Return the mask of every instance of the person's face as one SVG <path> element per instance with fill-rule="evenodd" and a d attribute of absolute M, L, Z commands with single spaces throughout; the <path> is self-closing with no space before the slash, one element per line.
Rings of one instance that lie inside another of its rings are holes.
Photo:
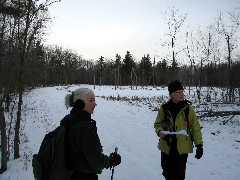
<path fill-rule="evenodd" d="M 184 90 L 178 90 L 174 92 L 170 95 L 173 102 L 176 103 L 177 103 L 184 100 Z"/>
<path fill-rule="evenodd" d="M 87 96 L 86 98 L 84 110 L 91 114 L 93 114 L 95 106 L 97 106 L 96 102 L 95 101 L 95 95 L 94 94 L 90 92 Z"/>

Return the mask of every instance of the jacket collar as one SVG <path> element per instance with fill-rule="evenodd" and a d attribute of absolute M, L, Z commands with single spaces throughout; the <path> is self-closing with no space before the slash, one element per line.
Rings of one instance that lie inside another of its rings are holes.
<path fill-rule="evenodd" d="M 70 115 L 72 115 L 78 117 L 84 118 L 86 120 L 87 119 L 91 120 L 91 114 L 86 111 L 83 110 L 78 108 L 72 108 L 71 112 L 70 110 Z"/>

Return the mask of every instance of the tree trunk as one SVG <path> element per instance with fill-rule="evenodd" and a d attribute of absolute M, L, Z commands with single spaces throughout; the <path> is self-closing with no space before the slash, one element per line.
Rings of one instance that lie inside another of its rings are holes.
<path fill-rule="evenodd" d="M 15 129 L 14 146 L 14 159 L 16 159 L 20 157 L 19 149 L 20 137 L 19 135 L 20 129 L 21 114 L 22 108 L 22 98 L 24 90 L 24 68 L 27 50 L 27 41 L 28 33 L 30 25 L 30 12 L 32 4 L 32 0 L 29 0 L 28 9 L 26 17 L 26 26 L 24 32 L 23 39 L 19 36 L 19 42 L 20 60 L 19 70 L 18 95 L 19 100 L 18 103 L 17 117 Z M 23 43 L 21 43 L 22 41 L 23 40 Z M 19 27 L 18 27 L 19 29 L 21 28 Z M 19 25 L 20 27 L 20 24 Z"/>
<path fill-rule="evenodd" d="M 172 79 L 176 79 L 176 66 L 175 68 L 176 62 L 174 48 L 174 38 L 172 38 L 172 46 L 173 52 L 172 53 L 173 57 L 171 58 L 173 58 L 172 65 Z"/>
<path fill-rule="evenodd" d="M 118 64 L 117 71 L 117 89 L 119 87 L 119 83 L 120 75 L 119 69 L 119 65 Z"/>
<path fill-rule="evenodd" d="M 7 141 L 6 130 L 6 126 L 4 114 L 4 111 L 2 107 L 0 107 L 0 123 L 1 139 L 1 155 L 2 157 L 1 162 L 1 166 L 0 175 L 3 171 L 7 170 Z"/>
<path fill-rule="evenodd" d="M 115 76 L 114 82 L 115 86 L 115 91 L 117 88 L 117 72 L 116 68 L 114 72 Z"/>
<path fill-rule="evenodd" d="M 228 73 L 229 71 L 228 75 L 229 77 L 228 76 L 229 80 L 229 102 L 232 102 L 233 100 L 234 89 L 233 86 L 233 79 L 231 69 L 231 54 L 230 43 L 230 39 L 229 35 L 227 35 L 227 39 L 228 53 L 228 59 L 227 57 L 228 61 Z"/>
<path fill-rule="evenodd" d="M 95 89 L 96 82 L 95 81 L 95 75 L 94 73 L 93 79 L 94 89 Z"/>

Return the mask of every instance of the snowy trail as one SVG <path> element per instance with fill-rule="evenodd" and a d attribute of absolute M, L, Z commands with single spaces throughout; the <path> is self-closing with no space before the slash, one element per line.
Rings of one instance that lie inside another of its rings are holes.
<path fill-rule="evenodd" d="M 127 102 L 109 101 L 99 97 L 103 95 L 107 96 L 120 94 L 122 96 L 135 94 L 147 96 L 155 96 L 160 93 L 167 94 L 166 92 L 158 91 L 138 90 L 134 91 L 125 89 L 116 91 L 112 88 L 102 87 L 94 90 L 97 95 L 96 101 L 98 105 L 92 117 L 97 121 L 98 132 L 103 148 L 104 154 L 108 155 L 115 150 L 113 149 L 117 146 L 122 157 L 122 163 L 115 168 L 114 180 L 158 180 L 163 179 L 160 163 L 160 152 L 157 148 L 158 139 L 154 131 L 153 124 L 156 118 L 157 112 L 151 110 L 146 106 L 129 105 Z M 21 143 L 21 157 L 14 161 L 11 159 L 8 164 L 8 171 L 0 175 L 0 180 L 33 180 L 31 161 L 32 154 L 37 152 L 43 137 L 47 131 L 53 130 L 59 123 L 59 121 L 71 110 L 64 107 L 64 97 L 69 91 L 79 87 L 73 86 L 67 89 L 56 87 L 41 88 L 33 90 L 25 99 L 24 113 L 22 126 L 25 128 L 24 131 L 25 143 Z M 205 121 L 201 121 L 204 144 L 204 154 L 201 160 L 194 159 L 195 149 L 193 154 L 189 154 L 186 173 L 186 180 L 240 180 L 240 129 L 239 125 L 229 123 L 226 125 L 220 125 L 218 120 L 212 123 Z M 108 168 L 99 176 L 99 180 L 110 180 L 111 172 Z M 26 154 L 29 161 L 26 164 Z"/>
<path fill-rule="evenodd" d="M 144 109 L 140 107 L 128 106 L 126 109 L 126 104 L 113 102 L 100 99 L 97 99 L 98 107 L 97 107 L 93 116 L 97 122 L 99 135 L 101 140 L 104 147 L 104 152 L 108 154 L 113 151 L 115 146 L 117 146 L 122 157 L 122 162 L 120 166 L 116 167 L 115 172 L 115 179 L 135 179 L 142 180 L 153 179 L 157 179 L 161 177 L 160 156 L 160 151 L 156 148 L 158 140 L 155 134 L 153 126 L 153 122 L 155 121 L 156 112 L 153 112 L 147 109 Z M 99 176 L 99 180 L 104 180 L 110 178 L 110 171 L 103 171 L 103 174 Z M 101 108 L 101 106 L 106 107 L 111 107 L 110 109 L 106 108 Z M 139 114 L 141 114 L 140 119 Z"/>

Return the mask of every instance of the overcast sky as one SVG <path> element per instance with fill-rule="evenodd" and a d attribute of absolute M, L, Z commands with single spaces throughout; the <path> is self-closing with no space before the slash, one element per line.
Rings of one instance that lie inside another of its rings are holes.
<path fill-rule="evenodd" d="M 209 25 L 217 15 L 218 10 L 226 11 L 231 10 L 235 7 L 240 6 L 240 0 L 62 0 L 61 2 L 53 5 L 50 9 L 50 15 L 53 19 L 52 25 L 50 27 L 49 34 L 46 38 L 46 44 L 56 44 L 65 48 L 71 49 L 79 53 L 83 58 L 97 60 L 102 56 L 109 59 L 115 59 L 116 54 L 122 55 L 123 59 L 128 49 L 136 60 L 140 60 L 144 54 L 149 54 L 152 59 L 155 54 L 159 53 L 159 48 L 158 44 L 166 32 L 166 22 L 162 20 L 161 12 L 168 10 L 168 7 L 174 7 L 182 14 L 188 13 L 187 19 L 184 25 L 196 28 L 200 25 L 202 27 Z"/>

